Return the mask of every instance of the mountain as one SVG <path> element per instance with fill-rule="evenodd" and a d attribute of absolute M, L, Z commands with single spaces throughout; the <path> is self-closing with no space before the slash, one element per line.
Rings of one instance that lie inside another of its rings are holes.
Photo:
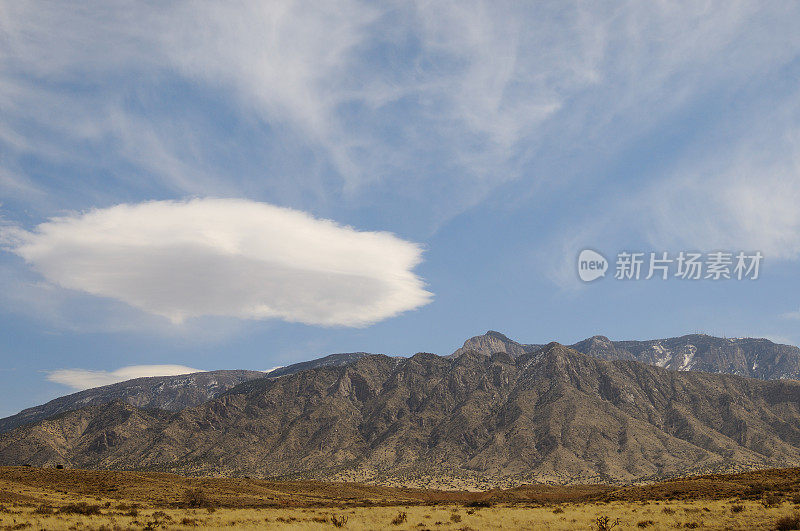
<path fill-rule="evenodd" d="M 277 368 L 267 373 L 266 376 L 271 378 L 283 376 L 306 370 L 329 366 L 339 366 L 351 363 L 370 354 L 362 352 L 346 353 L 333 354 L 309 361 L 301 362 L 287 366 Z"/>
<path fill-rule="evenodd" d="M 95 405 L 100 405 L 119 400 L 141 408 L 153 408 L 174 411 L 198 405 L 243 382 L 255 378 L 264 378 L 266 374 L 259 371 L 235 370 L 219 370 L 171 376 L 151 377 L 144 377 L 90 389 L 57 398 L 45 404 L 26 409 L 12 416 L 0 419 L 0 433 L 8 431 L 22 425 L 37 422 L 64 412 Z"/>
<path fill-rule="evenodd" d="M 306 477 L 426 486 L 479 487 L 511 485 L 527 482 L 631 482 L 695 473 L 800 464 L 800 382 L 750 379 L 726 374 L 672 371 L 633 361 L 605 361 L 554 343 L 515 358 L 502 352 L 488 356 L 470 350 L 452 358 L 423 353 L 401 359 L 378 355 L 365 356 L 348 365 L 321 367 L 277 378 L 249 380 L 202 404 L 172 413 L 144 410 L 119 401 L 73 411 L 0 435 L 0 464 L 66 465 L 71 467 L 141 469 L 197 474 Z"/>
<path fill-rule="evenodd" d="M 498 352 L 505 352 L 513 357 L 517 357 L 527 353 L 538 350 L 544 345 L 528 344 L 522 344 L 512 340 L 500 332 L 493 331 L 489 331 L 485 334 L 480 336 L 475 336 L 465 341 L 462 346 L 450 355 L 456 358 L 466 352 L 472 351 L 488 355 Z"/>
<path fill-rule="evenodd" d="M 0 419 L 0 434 L 22 425 L 33 423 L 69 411 L 92 405 L 99 405 L 120 400 L 141 408 L 152 408 L 177 411 L 200 404 L 226 391 L 243 382 L 254 379 L 279 377 L 314 368 L 348 364 L 368 354 L 365 353 L 343 353 L 330 355 L 317 359 L 281 367 L 268 372 L 245 370 L 220 370 L 173 376 L 139 378 L 96 388 L 85 390 L 55 399 L 45 404 L 26 409 L 15 415 Z"/>
<path fill-rule="evenodd" d="M 773 379 L 800 379 L 800 349 L 794 346 L 777 344 L 766 339 L 752 338 L 721 338 L 700 334 L 694 334 L 673 338 L 642 341 L 612 341 L 604 336 L 594 336 L 570 346 L 573 350 L 604 360 L 632 360 L 678 371 L 692 370 L 717 373 L 726 373 L 768 380 Z M 457 356 L 469 349 L 487 355 L 497 352 L 506 352 L 514 358 L 540 348 L 540 346 L 521 344 L 497 332 L 491 331 L 469 339 L 451 355 Z"/>
<path fill-rule="evenodd" d="M 700 334 L 694 334 L 674 338 L 644 341 L 623 341 L 613 342 L 602 336 L 596 336 L 571 346 L 576 350 L 603 359 L 630 359 L 678 371 L 692 370 L 733 374 L 762 379 L 800 379 L 800 349 L 794 346 L 777 344 L 766 339 L 756 338 L 721 338 Z"/>

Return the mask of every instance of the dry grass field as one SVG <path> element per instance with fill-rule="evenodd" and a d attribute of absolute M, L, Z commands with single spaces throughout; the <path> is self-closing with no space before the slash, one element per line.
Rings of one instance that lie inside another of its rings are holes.
<path fill-rule="evenodd" d="M 315 482 L 290 482 L 253 479 L 191 478 L 159 473 L 43 469 L 31 467 L 1 467 L 0 472 L 0 529 L 274 529 L 451 529 L 800 529 L 800 469 L 769 470 L 731 475 L 711 475 L 622 488 L 599 485 L 562 487 L 556 486 L 524 486 L 512 489 L 480 492 L 427 490 Z"/>

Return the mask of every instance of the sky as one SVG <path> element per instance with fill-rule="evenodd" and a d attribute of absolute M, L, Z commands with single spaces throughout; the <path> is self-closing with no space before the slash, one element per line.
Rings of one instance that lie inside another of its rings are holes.
<path fill-rule="evenodd" d="M 663 338 L 698 332 L 729 337 L 766 337 L 781 343 L 800 344 L 800 20 L 798 2 L 359 2 L 60 2 L 0 0 L 0 417 L 79 389 L 139 376 L 234 368 L 262 370 L 338 352 L 449 354 L 470 337 L 494 329 L 522 342 L 574 342 L 598 334 L 617 340 Z M 729 255 L 762 253 L 757 275 L 726 279 L 647 276 L 649 253 L 675 260 L 680 252 Z M 587 248 L 607 259 L 605 275 L 586 283 L 579 277 L 577 258 Z M 615 279 L 620 252 L 644 253 L 642 278 Z"/>

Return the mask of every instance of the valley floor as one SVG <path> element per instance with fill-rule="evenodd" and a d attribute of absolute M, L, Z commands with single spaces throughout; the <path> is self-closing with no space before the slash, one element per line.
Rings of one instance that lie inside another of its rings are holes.
<path fill-rule="evenodd" d="M 564 487 L 554 486 L 525 486 L 513 489 L 479 492 L 426 490 L 315 482 L 289 482 L 252 479 L 192 478 L 156 473 L 45 469 L 30 467 L 0 467 L 0 529 L 196 529 L 200 528 L 289 529 L 451 529 L 618 529 L 800 529 L 800 469 L 769 470 L 730 475 L 703 476 L 623 488 L 598 485 Z"/>

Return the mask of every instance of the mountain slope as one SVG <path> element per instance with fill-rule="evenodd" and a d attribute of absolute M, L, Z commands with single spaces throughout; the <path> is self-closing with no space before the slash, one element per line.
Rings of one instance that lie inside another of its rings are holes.
<path fill-rule="evenodd" d="M 362 352 L 354 353 L 341 353 L 328 355 L 324 357 L 277 368 L 267 373 L 266 376 L 272 378 L 296 373 L 301 371 L 328 366 L 339 366 L 348 364 L 370 354 Z"/>
<path fill-rule="evenodd" d="M 133 468 L 192 473 L 353 479 L 419 485 L 490 486 L 544 480 L 562 483 L 596 481 L 626 482 L 692 473 L 800 464 L 800 382 L 754 380 L 729 375 L 671 371 L 631 361 L 604 361 L 552 344 L 515 358 L 503 353 L 487 356 L 468 351 L 452 359 L 421 353 L 405 360 L 376 355 L 364 357 L 349 365 L 314 369 L 279 378 L 250 380 L 203 404 L 165 417 L 134 409 L 120 415 L 118 403 L 74 412 L 0 436 L 0 464 L 52 464 L 60 462 L 76 467 Z"/>
<path fill-rule="evenodd" d="M 200 404 L 245 381 L 266 376 L 264 372 L 241 370 L 220 370 L 172 376 L 152 377 L 139 378 L 82 391 L 61 397 L 41 405 L 26 409 L 15 415 L 0 419 L 0 434 L 25 424 L 30 424 L 66 412 L 93 405 L 100 405 L 120 400 L 132 405 L 143 408 L 154 408 L 175 411 Z"/>

